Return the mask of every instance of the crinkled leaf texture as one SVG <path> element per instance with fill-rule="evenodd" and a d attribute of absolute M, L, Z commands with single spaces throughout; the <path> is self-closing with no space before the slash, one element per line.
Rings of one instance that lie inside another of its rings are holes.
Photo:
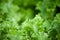
<path fill-rule="evenodd" d="M 60 9 L 60 0 L 0 0 L 0 40 L 60 40 L 60 13 L 56 13 L 55 9 L 56 10 L 57 10 L 56 7 L 58 6 Z"/>

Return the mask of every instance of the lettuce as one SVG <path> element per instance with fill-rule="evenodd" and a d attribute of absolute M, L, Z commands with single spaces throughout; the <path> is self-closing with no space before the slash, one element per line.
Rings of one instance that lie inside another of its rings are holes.
<path fill-rule="evenodd" d="M 59 12 L 57 7 L 59 7 L 60 9 L 60 2 L 59 4 L 60 0 L 0 0 L 0 40 L 60 40 L 60 12 Z"/>

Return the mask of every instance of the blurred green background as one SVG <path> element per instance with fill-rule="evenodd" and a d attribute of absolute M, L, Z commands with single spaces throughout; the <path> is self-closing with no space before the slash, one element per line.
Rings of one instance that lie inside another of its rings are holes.
<path fill-rule="evenodd" d="M 60 40 L 60 0 L 0 0 L 0 40 Z"/>

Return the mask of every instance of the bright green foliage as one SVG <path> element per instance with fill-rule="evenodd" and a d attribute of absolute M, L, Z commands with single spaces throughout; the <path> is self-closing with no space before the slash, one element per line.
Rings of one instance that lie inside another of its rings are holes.
<path fill-rule="evenodd" d="M 0 0 L 0 40 L 60 40 L 60 11 L 59 13 L 60 10 L 57 9 L 60 9 L 60 0 Z"/>

